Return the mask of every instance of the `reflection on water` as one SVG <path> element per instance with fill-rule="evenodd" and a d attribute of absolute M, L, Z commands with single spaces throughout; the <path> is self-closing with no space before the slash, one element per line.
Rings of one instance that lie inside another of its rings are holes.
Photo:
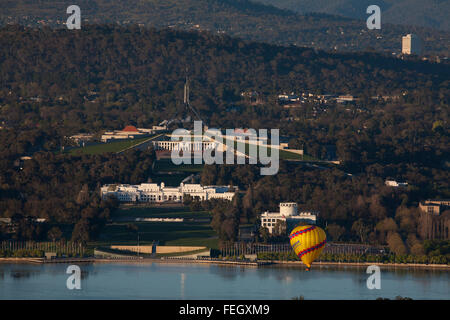
<path fill-rule="evenodd" d="M 186 275 L 185 273 L 181 273 L 180 291 L 180 293 L 181 299 L 185 299 L 185 294 L 184 290 L 185 284 Z"/>
<path fill-rule="evenodd" d="M 419 299 L 450 299 L 449 272 L 441 270 L 409 269 L 401 268 L 381 269 L 381 290 L 368 290 L 366 284 L 368 276 L 364 267 L 348 267 L 314 266 L 312 271 L 308 272 L 297 266 L 277 266 L 253 267 L 203 264 L 139 263 L 111 263 L 79 264 L 82 271 L 81 290 L 67 290 L 66 281 L 69 276 L 66 272 L 68 265 L 60 264 L 31 265 L 23 264 L 0 264 L 0 299 L 291 299 L 302 295 L 307 299 L 375 299 L 379 297 L 393 298 L 398 295 Z"/>

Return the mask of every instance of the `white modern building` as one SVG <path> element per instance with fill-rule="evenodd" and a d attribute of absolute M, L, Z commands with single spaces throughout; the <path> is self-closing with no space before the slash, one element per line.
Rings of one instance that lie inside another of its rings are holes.
<path fill-rule="evenodd" d="M 399 181 L 391 179 L 387 179 L 385 182 L 386 187 L 387 186 L 394 187 L 407 187 L 408 185 L 408 183 L 403 181 Z"/>
<path fill-rule="evenodd" d="M 111 196 L 115 196 L 120 202 L 148 202 L 152 203 L 173 202 L 182 202 L 184 197 L 188 195 L 201 201 L 216 199 L 232 200 L 236 189 L 229 186 L 202 186 L 199 184 L 185 184 L 181 183 L 179 187 L 167 187 L 163 182 L 159 185 L 155 183 L 143 183 L 139 185 L 112 184 L 101 187 L 101 196 L 104 200 Z"/>
<path fill-rule="evenodd" d="M 289 94 L 282 94 L 278 95 L 278 100 L 282 103 L 292 103 L 299 102 L 301 99 L 301 97 L 293 93 Z"/>
<path fill-rule="evenodd" d="M 92 133 L 82 133 L 68 137 L 77 143 L 89 141 L 93 139 L 94 138 L 94 134 Z"/>
<path fill-rule="evenodd" d="M 215 141 L 211 138 L 205 135 L 193 135 L 190 131 L 186 130 L 186 134 L 172 134 L 164 135 L 156 139 L 152 140 L 154 150 L 164 150 L 173 151 L 171 150 L 180 151 L 202 151 L 210 149 L 222 150 L 218 142 Z"/>
<path fill-rule="evenodd" d="M 267 144 L 267 137 L 258 137 L 257 131 L 251 131 L 248 129 L 236 129 L 231 132 L 225 132 L 227 133 L 220 132 L 220 135 L 215 135 L 215 133 L 195 134 L 190 130 L 185 130 L 185 132 L 176 134 L 174 133 L 165 135 L 153 140 L 152 143 L 155 150 L 166 150 L 170 151 L 174 150 L 176 151 L 180 150 L 189 151 L 202 151 L 212 149 L 214 149 L 220 152 L 225 152 L 227 149 L 227 140 L 252 144 L 259 145 Z"/>
<path fill-rule="evenodd" d="M 261 219 L 261 227 L 266 227 L 271 234 L 273 231 L 273 229 L 278 221 L 283 221 L 287 223 L 293 223 L 306 222 L 311 224 L 315 224 L 317 217 L 317 213 L 312 212 L 308 211 L 299 213 L 298 210 L 297 203 L 292 202 L 288 202 L 284 203 L 280 203 L 280 212 L 269 212 L 267 211 L 261 214 L 260 221 Z"/>
<path fill-rule="evenodd" d="M 111 140 L 130 139 L 137 138 L 135 137 L 142 136 L 152 134 L 152 129 L 146 129 L 142 128 L 138 129 L 136 127 L 132 126 L 126 126 L 123 130 L 105 131 L 103 135 L 101 137 L 101 141 L 103 142 L 107 142 Z"/>
<path fill-rule="evenodd" d="M 340 95 L 336 98 L 336 102 L 342 104 L 354 102 L 356 102 L 354 101 L 358 99 L 351 95 Z"/>
<path fill-rule="evenodd" d="M 422 51 L 422 44 L 421 40 L 417 35 L 413 34 L 406 34 L 408 35 L 402 37 L 402 53 L 405 54 L 411 55 L 412 54 L 420 55 Z"/>

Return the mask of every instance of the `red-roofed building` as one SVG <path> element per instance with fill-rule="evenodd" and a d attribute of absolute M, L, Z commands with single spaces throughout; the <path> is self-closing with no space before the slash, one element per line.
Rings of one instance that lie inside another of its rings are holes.
<path fill-rule="evenodd" d="M 139 128 L 139 129 L 134 126 L 130 125 L 127 125 L 123 130 L 105 131 L 101 138 L 102 143 L 103 142 L 107 142 L 112 140 L 123 139 L 133 139 L 137 137 L 153 134 L 153 130 L 151 129 Z"/>
<path fill-rule="evenodd" d="M 151 135 L 163 131 L 167 131 L 167 125 L 161 126 L 153 126 L 153 128 L 137 128 L 132 125 L 126 125 L 123 130 L 105 131 L 101 138 L 101 142 L 107 142 L 112 140 L 121 139 L 133 139 L 137 137 L 143 137 L 141 136 Z"/>

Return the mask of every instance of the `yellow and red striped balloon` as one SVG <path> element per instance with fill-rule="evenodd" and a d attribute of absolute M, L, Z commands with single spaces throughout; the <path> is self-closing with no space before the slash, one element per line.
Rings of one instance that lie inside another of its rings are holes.
<path fill-rule="evenodd" d="M 289 237 L 290 239 L 290 243 L 296 254 L 303 262 L 307 267 L 307 271 L 311 266 L 312 262 L 318 257 L 325 246 L 326 242 L 326 235 L 323 229 L 319 227 L 311 225 L 302 225 L 304 226 L 299 226 L 292 230 Z"/>

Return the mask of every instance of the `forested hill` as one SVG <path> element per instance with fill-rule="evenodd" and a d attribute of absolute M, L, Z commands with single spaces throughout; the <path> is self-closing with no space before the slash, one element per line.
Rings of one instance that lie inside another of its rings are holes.
<path fill-rule="evenodd" d="M 314 12 L 333 14 L 360 19 L 366 19 L 366 8 L 370 5 L 375 4 L 381 7 L 382 15 L 382 20 L 389 23 L 412 25 L 416 25 L 440 29 L 450 31 L 450 22 L 448 18 L 450 10 L 450 1 L 446 0 L 379 0 L 375 2 L 372 0 L 273 0 L 256 0 L 259 2 L 274 5 L 281 8 L 289 9 L 302 14 Z"/>
<path fill-rule="evenodd" d="M 359 51 L 369 49 L 387 52 L 401 52 L 401 36 L 410 33 L 417 33 L 424 41 L 426 54 L 450 55 L 450 33 L 423 28 L 383 24 L 382 30 L 368 30 L 365 21 L 321 14 L 300 15 L 291 11 L 283 10 L 245 0 L 81 0 L 77 2 L 81 9 L 83 24 L 92 23 L 141 24 L 147 26 L 205 30 L 214 33 L 223 33 L 249 40 L 267 42 L 285 45 L 294 45 L 328 50 L 349 51 Z M 42 26 L 63 27 L 68 16 L 65 11 L 72 1 L 36 0 L 2 0 L 0 14 L 0 24 L 20 23 L 26 26 Z"/>
<path fill-rule="evenodd" d="M 62 29 L 29 29 L 19 26 L 8 26 L 0 30 L 0 105 L 13 105 L 39 97 L 48 104 L 67 104 L 68 111 L 85 104 L 85 97 L 94 91 L 98 97 L 95 108 L 109 108 L 118 103 L 126 108 L 149 112 L 165 112 L 165 116 L 173 115 L 183 107 L 181 103 L 186 68 L 188 67 L 191 81 L 192 100 L 202 113 L 208 115 L 225 109 L 227 104 L 240 100 L 240 92 L 252 90 L 266 94 L 275 94 L 286 91 L 345 94 L 354 94 L 368 99 L 375 94 L 400 95 L 406 91 L 419 93 L 427 99 L 438 99 L 449 96 L 449 79 L 450 69 L 448 63 L 432 63 L 415 60 L 409 61 L 368 53 L 332 54 L 303 48 L 278 46 L 261 43 L 250 43 L 225 36 L 212 36 L 206 33 L 148 29 L 135 26 L 124 27 L 112 26 L 90 26 L 77 31 Z M 13 113 L 7 112 L 3 114 L 10 124 L 15 121 Z"/>

